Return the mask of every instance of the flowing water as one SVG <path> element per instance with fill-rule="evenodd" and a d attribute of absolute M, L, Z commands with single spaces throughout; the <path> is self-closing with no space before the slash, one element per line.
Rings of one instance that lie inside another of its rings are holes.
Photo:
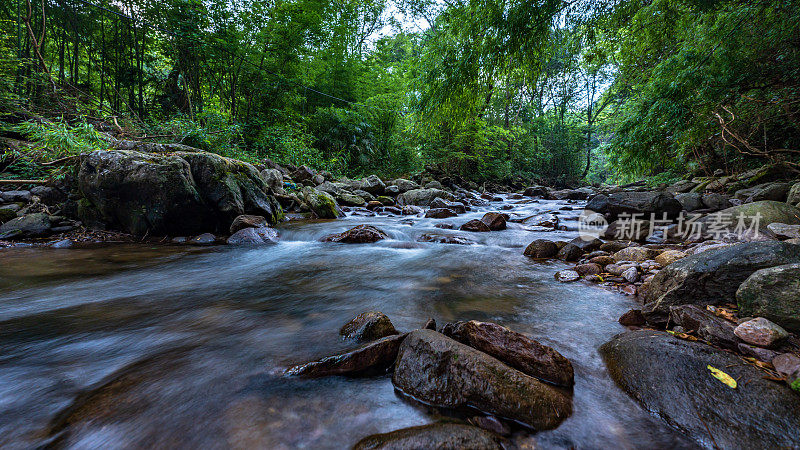
<path fill-rule="evenodd" d="M 432 422 L 438 413 L 398 396 L 388 376 L 354 379 L 340 377 L 306 380 L 281 377 L 279 371 L 288 366 L 352 347 L 337 336 L 340 326 L 360 312 L 376 309 L 387 314 L 399 330 L 418 328 L 430 317 L 439 322 L 473 319 L 496 322 L 529 335 L 558 350 L 574 363 L 576 377 L 573 415 L 555 430 L 531 434 L 518 430 L 513 438 L 518 445 L 540 448 L 682 448 L 694 445 L 655 416 L 643 410 L 610 380 L 596 348 L 622 329 L 617 317 L 636 304 L 628 297 L 581 283 L 559 284 L 552 275 L 565 264 L 532 260 L 521 255 L 525 245 L 537 238 L 571 239 L 575 231 L 543 232 L 513 222 L 505 232 L 471 233 L 433 228 L 437 222 L 460 224 L 500 205 L 510 205 L 512 218 L 563 208 L 567 202 L 546 201 L 519 204 L 507 199 L 451 219 L 440 219 L 353 216 L 333 221 L 295 221 L 280 226 L 280 244 L 256 248 L 204 248 L 124 245 L 79 249 L 16 248 L 0 250 L 0 448 L 27 448 L 40 445 L 75 448 L 347 448 L 366 435 Z M 320 237 L 363 223 L 373 224 L 387 232 L 391 239 L 364 245 L 320 243 Z M 457 234 L 477 241 L 473 246 L 416 242 L 421 233 Z M 573 224 L 578 211 L 561 211 L 562 223 Z"/>

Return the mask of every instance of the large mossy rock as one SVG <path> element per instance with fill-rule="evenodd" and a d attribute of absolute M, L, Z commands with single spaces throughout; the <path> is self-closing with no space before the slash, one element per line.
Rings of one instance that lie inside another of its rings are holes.
<path fill-rule="evenodd" d="M 238 216 L 244 214 L 260 215 L 266 218 L 269 224 L 274 225 L 282 216 L 282 209 L 271 194 L 271 188 L 255 167 L 250 164 L 237 160 L 223 157 L 212 153 L 200 152 L 180 152 L 175 154 L 188 162 L 191 168 L 192 176 L 205 203 L 213 209 L 215 218 L 222 226 L 226 227 Z"/>
<path fill-rule="evenodd" d="M 757 270 L 787 264 L 800 263 L 800 245 L 772 241 L 774 242 L 753 242 L 737 244 L 692 255 L 674 262 L 661 270 L 651 281 L 644 297 L 643 314 L 651 324 L 665 323 L 668 319 L 670 306 L 686 304 L 706 305 L 733 302 L 739 285 Z"/>
<path fill-rule="evenodd" d="M 800 332 L 800 264 L 789 264 L 759 270 L 750 275 L 739 287 L 736 293 L 737 302 L 740 309 L 740 315 L 753 317 L 760 316 L 768 319 L 791 331 Z"/>
<path fill-rule="evenodd" d="M 399 195 L 397 199 L 397 204 L 402 206 L 406 205 L 429 206 L 432 201 L 438 197 L 450 201 L 456 200 L 454 196 L 448 192 L 440 189 L 432 188 L 425 188 L 423 189 L 415 189 L 407 191 Z"/>
<path fill-rule="evenodd" d="M 683 208 L 683 205 L 670 194 L 666 192 L 656 191 L 644 191 L 640 192 L 619 192 L 606 195 L 597 195 L 590 199 L 586 206 L 586 209 L 602 214 L 610 220 L 614 220 L 622 214 L 644 214 L 639 219 L 649 220 L 651 213 L 656 214 L 656 218 L 660 218 L 665 213 L 670 217 L 677 216 Z"/>
<path fill-rule="evenodd" d="M 414 398 L 434 406 L 459 409 L 473 408 L 520 422 L 539 430 L 553 429 L 572 414 L 572 397 L 562 390 L 523 373 L 480 351 L 449 338 L 433 330 L 422 329 L 411 332 L 400 347 L 393 377 L 395 387 Z"/>
<path fill-rule="evenodd" d="M 328 193 L 319 191 L 309 187 L 307 187 L 302 190 L 302 195 L 304 200 L 307 204 L 316 218 L 325 219 L 333 219 L 338 218 L 340 214 L 338 205 L 335 199 Z"/>
<path fill-rule="evenodd" d="M 78 186 L 83 195 L 99 213 L 103 221 L 116 228 L 138 235 L 195 234 L 216 228 L 212 210 L 205 205 L 194 181 L 189 163 L 181 157 L 172 155 L 156 155 L 130 151 L 94 151 L 83 159 L 78 176 Z"/>
<path fill-rule="evenodd" d="M 427 425 L 405 428 L 386 433 L 371 435 L 360 440 L 352 449 L 357 450 L 420 449 L 473 449 L 490 450 L 507 448 L 503 445 L 504 439 L 492 433 L 470 425 L 457 423 L 436 423 Z"/>
<path fill-rule="evenodd" d="M 658 414 L 706 447 L 767 449 L 800 447 L 800 434 L 797 429 L 800 422 L 800 398 L 784 384 L 763 379 L 764 373 L 736 356 L 701 343 L 680 340 L 666 333 L 647 330 L 623 332 L 599 348 L 613 380 L 647 409 Z M 738 387 L 734 390 L 713 377 L 707 366 L 718 368 L 738 381 Z"/>
<path fill-rule="evenodd" d="M 114 227 L 137 235 L 195 234 L 207 231 L 226 231 L 233 219 L 242 214 L 253 214 L 264 216 L 271 225 L 280 219 L 282 212 L 279 205 L 269 193 L 269 187 L 252 165 L 205 152 L 179 152 L 169 155 L 159 155 L 130 151 L 94 151 L 83 159 L 78 176 L 79 189 L 103 221 Z"/>

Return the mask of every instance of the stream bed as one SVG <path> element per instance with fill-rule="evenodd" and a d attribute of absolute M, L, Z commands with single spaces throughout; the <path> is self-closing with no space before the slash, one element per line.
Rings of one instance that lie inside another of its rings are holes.
<path fill-rule="evenodd" d="M 280 376 L 285 367 L 353 347 L 338 336 L 339 327 L 359 313 L 375 309 L 388 315 L 400 331 L 419 328 L 431 317 L 439 323 L 472 319 L 495 322 L 527 334 L 570 358 L 575 369 L 574 414 L 555 430 L 536 433 L 517 431 L 511 440 L 522 448 L 690 448 L 696 445 L 628 397 L 609 377 L 596 348 L 623 329 L 616 318 L 637 304 L 629 297 L 580 282 L 562 285 L 552 275 L 566 264 L 531 260 L 521 253 L 533 239 L 568 240 L 578 235 L 575 231 L 541 231 L 513 222 L 504 232 L 472 233 L 433 227 L 444 221 L 458 225 L 504 205 L 514 218 L 570 207 L 559 213 L 570 230 L 581 205 L 558 201 L 519 203 L 505 199 L 449 219 L 353 216 L 333 221 L 291 221 L 279 226 L 280 244 L 262 247 L 121 245 L 70 249 L 12 248 L 0 250 L 0 448 L 26 448 L 48 444 L 58 448 L 348 448 L 364 436 L 435 421 L 437 412 L 397 395 L 389 377 L 297 379 Z M 385 231 L 390 238 L 371 245 L 320 243 L 320 237 L 368 223 Z M 476 241 L 472 246 L 416 242 L 422 233 L 455 234 Z"/>

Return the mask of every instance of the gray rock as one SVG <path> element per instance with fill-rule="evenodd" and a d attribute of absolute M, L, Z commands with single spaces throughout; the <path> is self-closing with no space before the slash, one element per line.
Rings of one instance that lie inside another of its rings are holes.
<path fill-rule="evenodd" d="M 800 446 L 800 434 L 796 431 L 800 418 L 800 405 L 795 394 L 787 386 L 763 379 L 763 372 L 743 362 L 739 357 L 698 342 L 680 340 L 666 333 L 639 329 L 620 334 L 599 348 L 610 374 L 618 385 L 647 409 L 656 413 L 706 447 L 731 448 L 795 448 Z M 732 389 L 711 376 L 708 365 L 722 370 L 739 381 L 737 389 Z"/>
<path fill-rule="evenodd" d="M 643 313 L 650 324 L 665 323 L 671 306 L 686 304 L 708 305 L 730 302 L 734 300 L 738 286 L 757 270 L 778 265 L 793 263 L 800 263 L 800 246 L 778 242 L 750 242 L 707 251 L 689 256 L 664 267 L 653 279 L 645 293 Z"/>
<path fill-rule="evenodd" d="M 425 184 L 425 188 L 428 189 L 438 189 L 440 190 L 444 189 L 443 185 L 439 182 L 434 180 L 429 182 Z"/>
<path fill-rule="evenodd" d="M 323 192 L 321 192 L 309 187 L 305 187 L 302 191 L 302 197 L 309 207 L 316 218 L 325 219 L 333 219 L 338 218 L 340 214 L 338 206 L 335 199 L 330 194 Z"/>
<path fill-rule="evenodd" d="M 630 267 L 623 271 L 621 275 L 627 282 L 632 283 L 639 281 L 639 275 L 638 271 L 636 267 Z"/>
<path fill-rule="evenodd" d="M 240 215 L 235 218 L 232 222 L 229 228 L 229 232 L 232 234 L 242 229 L 246 228 L 250 228 L 263 227 L 267 225 L 267 221 L 263 216 L 251 215 Z"/>
<path fill-rule="evenodd" d="M 452 194 L 440 189 L 427 188 L 425 189 L 416 189 L 407 191 L 398 196 L 397 203 L 402 206 L 408 205 L 425 206 L 429 206 L 430 204 L 435 198 L 440 197 L 443 199 L 451 201 L 455 199 Z"/>
<path fill-rule="evenodd" d="M 704 208 L 704 205 L 702 199 L 702 195 L 698 193 L 690 193 L 683 193 L 675 195 L 675 199 L 679 201 L 683 207 L 684 210 L 689 212 Z"/>
<path fill-rule="evenodd" d="M 6 205 L 0 206 L 0 224 L 4 223 L 17 217 L 17 213 L 20 209 L 19 205 L 15 203 Z"/>
<path fill-rule="evenodd" d="M 555 274 L 555 279 L 561 282 L 571 282 L 576 281 L 580 279 L 580 275 L 577 271 L 568 269 L 559 271 Z"/>
<path fill-rule="evenodd" d="M 466 211 L 466 207 L 463 203 L 459 202 L 452 202 L 445 200 L 440 197 L 436 197 L 430 204 L 430 208 L 434 209 L 443 208 L 450 209 L 457 214 L 464 214 Z"/>
<path fill-rule="evenodd" d="M 7 191 L 0 193 L 0 199 L 5 202 L 11 203 L 16 202 L 26 203 L 32 201 L 32 195 L 30 191 L 24 190 L 20 190 L 16 191 Z"/>
<path fill-rule="evenodd" d="M 543 239 L 537 239 L 527 246 L 523 254 L 530 257 L 537 258 L 552 258 L 557 254 L 559 250 L 556 244 L 551 241 Z"/>
<path fill-rule="evenodd" d="M 715 193 L 707 193 L 702 195 L 702 204 L 707 208 L 712 210 L 717 211 L 729 208 L 733 206 L 730 201 L 729 196 L 723 194 Z"/>
<path fill-rule="evenodd" d="M 736 191 L 734 195 L 737 199 L 741 200 L 746 203 L 768 200 L 782 202 L 786 201 L 789 190 L 792 186 L 788 183 L 782 182 L 772 182 L 762 184 L 749 188 Z"/>
<path fill-rule="evenodd" d="M 533 186 L 525 189 L 523 196 L 524 195 L 530 197 L 536 197 L 545 198 L 545 199 L 549 197 L 549 194 L 547 188 L 543 186 Z"/>
<path fill-rule="evenodd" d="M 753 357 L 759 360 L 764 362 L 771 363 L 774 358 L 780 354 L 775 351 L 742 343 L 738 343 L 738 349 L 743 355 Z"/>
<path fill-rule="evenodd" d="M 260 174 L 264 180 L 267 186 L 272 192 L 277 193 L 282 193 L 284 190 L 283 185 L 284 181 L 282 172 L 277 169 L 264 169 Z"/>
<path fill-rule="evenodd" d="M 644 215 L 641 219 L 650 219 L 650 213 L 656 214 L 657 218 L 661 218 L 661 214 L 665 213 L 670 217 L 676 217 L 683 208 L 680 202 L 668 193 L 659 191 L 645 191 L 641 192 L 620 192 L 607 195 L 598 195 L 589 200 L 586 209 L 603 214 L 610 220 L 616 219 L 619 215 L 639 213 Z"/>
<path fill-rule="evenodd" d="M 47 186 L 36 186 L 29 191 L 34 196 L 39 197 L 40 201 L 44 204 L 49 205 L 54 205 L 65 200 L 66 200 L 67 196 L 59 189 L 55 187 Z"/>
<path fill-rule="evenodd" d="M 352 319 L 340 329 L 340 335 L 348 339 L 353 339 L 359 341 L 370 341 L 393 335 L 398 334 L 390 319 L 384 314 L 378 311 L 369 311 L 358 315 Z"/>
<path fill-rule="evenodd" d="M 426 218 L 431 218 L 442 219 L 454 217 L 458 214 L 456 212 L 450 209 L 446 208 L 432 208 L 427 211 L 425 215 Z"/>
<path fill-rule="evenodd" d="M 336 198 L 342 205 L 351 206 L 362 206 L 366 203 L 365 199 L 357 195 L 342 191 L 338 194 L 337 194 Z"/>
<path fill-rule="evenodd" d="M 792 186 L 788 193 L 786 202 L 792 205 L 796 206 L 800 205 L 800 182 L 795 182 Z"/>
<path fill-rule="evenodd" d="M 415 182 L 405 179 L 397 179 L 393 181 L 395 186 L 396 185 L 401 193 L 404 193 L 408 191 L 419 189 L 422 187 Z"/>
<path fill-rule="evenodd" d="M 17 239 L 43 237 L 50 235 L 52 231 L 53 224 L 50 216 L 44 213 L 35 213 L 14 218 L 6 222 L 0 226 L 0 239 Z"/>
<path fill-rule="evenodd" d="M 770 223 L 767 227 L 768 230 L 773 233 L 780 238 L 787 239 L 791 239 L 800 238 L 800 225 L 791 225 L 780 223 Z"/>
<path fill-rule="evenodd" d="M 789 264 L 761 269 L 754 272 L 741 284 L 736 292 L 736 297 L 739 308 L 740 314 L 751 317 L 763 317 L 770 320 L 791 331 L 800 332 L 800 264 Z"/>
<path fill-rule="evenodd" d="M 251 227 L 239 229 L 227 239 L 227 244 L 232 245 L 260 245 L 277 243 L 277 232 L 272 228 L 263 226 L 259 227 Z"/>
<path fill-rule="evenodd" d="M 524 335 L 494 323 L 474 321 L 448 323 L 442 330 L 442 334 L 483 352 L 526 374 L 547 382 L 562 386 L 569 387 L 574 386 L 574 375 L 573 368 L 569 360 L 555 350 L 538 342 Z"/>
<path fill-rule="evenodd" d="M 697 334 L 701 338 L 715 345 L 732 350 L 736 350 L 740 342 L 734 332 L 735 326 L 726 320 L 719 317 L 706 310 L 695 305 L 679 305 L 670 308 L 670 322 L 683 328 L 684 332 Z"/>
<path fill-rule="evenodd" d="M 784 353 L 773 358 L 772 363 L 778 373 L 787 378 L 787 381 L 791 382 L 796 379 L 800 378 L 800 357 L 790 353 Z"/>
<path fill-rule="evenodd" d="M 764 347 L 771 347 L 788 337 L 788 333 L 778 325 L 762 317 L 758 317 L 741 323 L 734 329 L 734 334 L 748 344 Z"/>
<path fill-rule="evenodd" d="M 475 408 L 482 411 L 521 422 L 538 430 L 554 429 L 572 413 L 572 401 L 569 395 L 556 387 L 546 384 L 515 369 L 486 354 L 431 330 L 415 330 L 408 335 L 400 347 L 392 380 L 395 387 L 411 397 L 434 406 L 458 409 Z"/>
<path fill-rule="evenodd" d="M 362 180 L 359 186 L 360 189 L 368 192 L 373 195 L 382 195 L 384 192 L 386 187 L 384 183 L 380 178 L 375 175 L 370 175 Z"/>
<path fill-rule="evenodd" d="M 409 450 L 416 449 L 466 449 L 499 450 L 505 448 L 503 439 L 492 433 L 470 425 L 455 423 L 437 423 L 396 430 L 388 433 L 376 434 L 364 438 L 355 444 L 352 450 L 375 450 L 379 449 L 386 450 L 392 449 L 397 450 L 405 449 Z"/>
<path fill-rule="evenodd" d="M 216 238 L 213 234 L 207 233 L 202 234 L 194 237 L 189 240 L 188 244 L 192 245 L 201 246 L 208 246 L 216 244 Z"/>
<path fill-rule="evenodd" d="M 406 335 L 397 334 L 379 339 L 368 343 L 356 349 L 343 353 L 326 357 L 319 360 L 290 367 L 284 372 L 288 376 L 295 376 L 309 378 L 340 375 L 353 376 L 366 376 L 384 373 L 392 367 L 397 356 L 398 350 Z"/>
<path fill-rule="evenodd" d="M 89 221 L 94 220 L 92 211 L 96 211 L 98 217 L 110 225 L 131 233 L 142 235 L 146 233 L 153 235 L 194 233 L 209 230 L 226 230 L 236 216 L 243 214 L 256 214 L 266 217 L 271 224 L 277 222 L 282 212 L 274 198 L 266 194 L 269 188 L 253 166 L 208 153 L 195 153 L 179 152 L 169 155 L 146 154 L 132 151 L 95 151 L 83 158 L 78 177 L 78 185 L 86 200 L 86 205 L 79 204 L 79 213 Z"/>

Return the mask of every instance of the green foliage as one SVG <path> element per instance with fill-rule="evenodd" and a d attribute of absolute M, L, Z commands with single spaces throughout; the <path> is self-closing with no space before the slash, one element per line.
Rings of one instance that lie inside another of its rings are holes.
<path fill-rule="evenodd" d="M 790 386 L 791 388 L 796 391 L 800 393 L 800 378 L 799 378 L 795 380 L 790 384 Z"/>
<path fill-rule="evenodd" d="M 37 156 L 46 159 L 52 159 L 85 153 L 109 148 L 108 144 L 92 125 L 83 120 L 71 125 L 62 119 L 58 121 L 48 122 L 28 121 L 12 126 L 6 126 L 5 129 L 24 135 L 33 145 L 32 150 L 37 153 Z"/>

